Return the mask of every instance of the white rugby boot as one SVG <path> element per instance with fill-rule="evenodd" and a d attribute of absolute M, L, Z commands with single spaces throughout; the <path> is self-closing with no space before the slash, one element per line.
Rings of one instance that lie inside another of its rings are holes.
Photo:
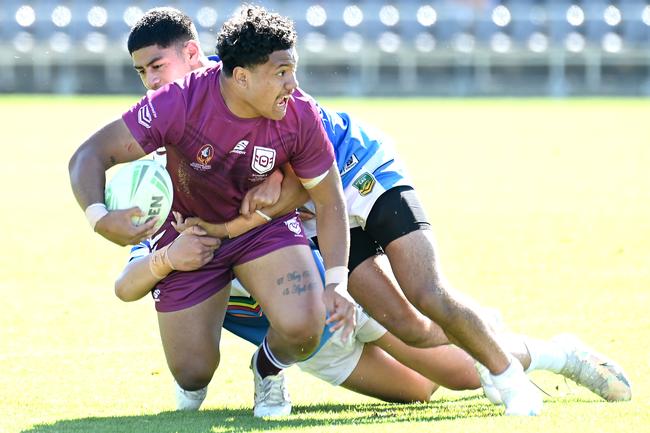
<path fill-rule="evenodd" d="M 285 376 L 282 371 L 276 375 L 272 375 L 262 378 L 256 367 L 258 351 L 256 351 L 252 358 L 250 367 L 253 373 L 255 389 L 254 396 L 254 406 L 253 413 L 255 417 L 264 418 L 271 418 L 291 415 L 292 406 L 285 382 Z"/>
<path fill-rule="evenodd" d="M 552 342 L 556 343 L 565 350 L 567 359 L 565 364 L 559 373 L 567 378 L 588 389 L 599 396 L 608 401 L 627 401 L 631 399 L 631 383 L 622 368 L 606 357 L 592 350 L 574 335 L 570 334 L 562 334 L 552 338 Z"/>
<path fill-rule="evenodd" d="M 180 386 L 177 382 L 173 382 L 175 383 L 175 392 L 177 405 L 176 410 L 183 411 L 195 411 L 199 409 L 207 394 L 207 386 L 201 389 L 193 391 L 189 391 L 182 388 Z"/>
<path fill-rule="evenodd" d="M 504 373 L 497 375 L 490 374 L 490 379 L 497 390 L 506 408 L 505 414 L 509 416 L 535 416 L 540 414 L 543 406 L 543 402 L 542 397 L 538 390 L 527 377 L 520 362 L 516 358 L 510 357 L 511 363 Z"/>

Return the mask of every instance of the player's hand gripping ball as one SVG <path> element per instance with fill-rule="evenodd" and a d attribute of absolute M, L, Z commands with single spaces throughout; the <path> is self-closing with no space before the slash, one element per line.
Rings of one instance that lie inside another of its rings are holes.
<path fill-rule="evenodd" d="M 173 186 L 168 171 L 159 163 L 152 160 L 138 160 L 123 165 L 107 184 L 105 192 L 105 203 L 109 211 L 121 209 L 126 209 L 136 206 L 142 210 L 144 216 L 138 217 L 133 217 L 133 224 L 140 225 L 155 217 L 159 218 L 155 228 L 159 228 L 167 217 L 171 209 L 173 198 Z"/>

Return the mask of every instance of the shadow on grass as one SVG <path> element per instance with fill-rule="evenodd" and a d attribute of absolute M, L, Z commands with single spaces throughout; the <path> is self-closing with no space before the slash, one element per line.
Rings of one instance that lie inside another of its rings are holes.
<path fill-rule="evenodd" d="M 394 404 L 382 402 L 356 405 L 336 404 L 294 405 L 292 416 L 274 420 L 261 420 L 253 417 L 251 408 L 227 408 L 202 410 L 198 412 L 164 412 L 152 415 L 75 419 L 58 421 L 52 424 L 35 426 L 21 433 L 57 433 L 78 432 L 109 433 L 125 432 L 134 433 L 236 433 L 252 431 L 277 431 L 296 428 L 340 425 L 395 424 L 409 422 L 433 422 L 442 420 L 498 416 L 502 411 L 479 396 L 470 396 L 459 399 L 434 401 L 424 404 Z"/>

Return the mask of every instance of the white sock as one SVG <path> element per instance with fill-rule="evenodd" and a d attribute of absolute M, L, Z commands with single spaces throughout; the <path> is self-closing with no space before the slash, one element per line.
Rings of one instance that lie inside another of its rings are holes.
<path fill-rule="evenodd" d="M 195 411 L 199 409 L 207 394 L 207 386 L 198 390 L 193 391 L 189 391 L 184 389 L 175 381 L 175 391 L 177 406 L 177 410 L 186 411 Z"/>
<path fill-rule="evenodd" d="M 524 337 L 524 342 L 530 355 L 531 361 L 530 366 L 526 369 L 526 373 L 537 370 L 546 370 L 555 373 L 559 373 L 564 366 L 567 360 L 565 350 L 557 344 L 550 341 L 545 341 L 528 337 Z"/>
<path fill-rule="evenodd" d="M 510 364 L 507 369 L 503 372 L 497 375 L 490 374 L 490 377 L 495 387 L 500 390 L 502 389 L 509 388 L 514 381 L 518 380 L 525 375 L 523 368 L 520 362 L 515 358 L 509 355 Z"/>

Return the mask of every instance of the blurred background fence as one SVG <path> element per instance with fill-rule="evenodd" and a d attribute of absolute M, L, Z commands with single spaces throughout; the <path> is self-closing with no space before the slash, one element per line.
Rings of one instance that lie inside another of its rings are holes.
<path fill-rule="evenodd" d="M 389 95 L 410 96 L 488 96 L 495 95 L 534 96 L 609 95 L 641 96 L 650 94 L 650 5 L 643 0 L 321 0 L 259 0 L 255 2 L 294 18 L 299 34 L 300 72 L 301 86 L 313 94 L 361 96 Z M 194 19 L 205 51 L 213 54 L 216 31 L 241 2 L 221 0 L 144 1 L 134 0 L 0 0 L 0 93 L 142 93 L 142 86 L 133 70 L 126 48 L 126 37 L 130 27 L 148 8 L 167 5 L 181 8 Z"/>

